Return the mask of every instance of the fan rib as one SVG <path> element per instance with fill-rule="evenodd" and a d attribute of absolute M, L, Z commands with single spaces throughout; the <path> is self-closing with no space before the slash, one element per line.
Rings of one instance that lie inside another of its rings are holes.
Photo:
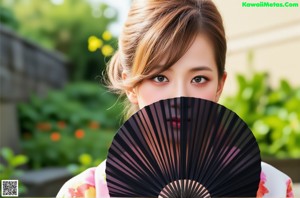
<path fill-rule="evenodd" d="M 182 97 L 170 99 L 161 100 L 140 110 L 124 123 L 116 135 L 109 150 L 106 165 L 107 183 L 109 190 L 110 196 L 151 197 L 168 197 L 181 198 L 186 197 L 247 196 L 255 196 L 260 179 L 260 152 L 254 136 L 246 124 L 241 120 L 237 114 L 223 106 L 203 99 Z"/>

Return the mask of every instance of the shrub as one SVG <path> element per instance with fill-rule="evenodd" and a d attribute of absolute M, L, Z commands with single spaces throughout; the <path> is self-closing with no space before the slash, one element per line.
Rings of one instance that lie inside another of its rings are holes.
<path fill-rule="evenodd" d="M 293 88 L 286 80 L 281 80 L 278 88 L 272 88 L 268 81 L 268 75 L 265 73 L 257 73 L 248 79 L 244 76 L 240 75 L 237 76 L 237 80 L 239 87 L 237 93 L 233 96 L 225 98 L 222 102 L 225 106 L 234 111 L 248 124 L 257 139 L 263 157 L 269 157 L 284 158 L 288 157 L 295 158 L 300 158 L 300 104 L 300 87 Z"/>
<path fill-rule="evenodd" d="M 13 151 L 9 148 L 5 147 L 0 149 L 0 157 L 2 157 L 4 161 L 4 164 L 0 163 L 0 180 L 8 180 L 17 179 L 24 174 L 23 173 L 23 172 L 19 167 L 27 163 L 28 159 L 27 157 L 21 154 L 15 155 Z M 23 183 L 19 182 L 19 194 L 21 194 L 26 193 L 27 189 L 24 185 Z M 2 184 L 1 186 L 0 188 L 2 188 Z"/>
<path fill-rule="evenodd" d="M 47 97 L 43 98 L 32 96 L 29 102 L 20 104 L 19 106 L 19 117 L 22 133 L 22 142 L 23 150 L 29 158 L 29 165 L 33 168 L 40 168 L 46 166 L 60 166 L 67 165 L 71 163 L 76 163 L 79 156 L 83 153 L 89 153 L 94 158 L 104 159 L 106 155 L 107 151 L 115 132 L 120 124 L 121 105 L 116 104 L 117 97 L 107 92 L 104 88 L 99 85 L 90 83 L 74 83 L 67 86 L 62 90 L 50 91 Z"/>

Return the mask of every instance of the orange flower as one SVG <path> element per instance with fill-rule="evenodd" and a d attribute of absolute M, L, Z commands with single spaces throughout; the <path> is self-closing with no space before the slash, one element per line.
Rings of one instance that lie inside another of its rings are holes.
<path fill-rule="evenodd" d="M 57 132 L 53 132 L 50 136 L 51 140 L 54 141 L 59 141 L 61 137 L 61 135 Z"/>
<path fill-rule="evenodd" d="M 100 124 L 99 123 L 95 121 L 91 121 L 89 124 L 89 128 L 94 129 L 99 129 L 100 128 Z"/>
<path fill-rule="evenodd" d="M 77 129 L 75 132 L 75 137 L 78 139 L 82 139 L 83 138 L 85 134 L 84 130 L 80 129 Z"/>
<path fill-rule="evenodd" d="M 66 127 L 66 123 L 63 121 L 59 121 L 58 120 L 57 125 L 60 129 L 64 129 Z"/>
<path fill-rule="evenodd" d="M 52 127 L 50 123 L 46 122 L 40 122 L 42 123 L 38 123 L 36 127 L 40 130 L 42 131 L 46 131 L 51 130 L 51 126 Z"/>

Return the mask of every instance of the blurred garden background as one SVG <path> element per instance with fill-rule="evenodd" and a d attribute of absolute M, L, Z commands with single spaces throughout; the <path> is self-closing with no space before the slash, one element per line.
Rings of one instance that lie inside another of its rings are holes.
<path fill-rule="evenodd" d="M 105 67 L 111 56 L 117 48 L 117 39 L 130 4 L 130 0 L 117 1 L 91 0 L 0 0 L 0 77 L 1 89 L 0 100 L 1 123 L 0 130 L 1 156 L 0 179 L 22 178 L 21 194 L 32 196 L 56 196 L 54 194 L 65 180 L 89 167 L 96 166 L 106 158 L 107 151 L 115 133 L 122 122 L 122 109 L 121 99 L 107 90 L 104 83 Z M 233 110 L 247 122 L 258 140 L 263 159 L 269 160 L 277 166 L 273 159 L 282 159 L 285 166 L 278 165 L 280 169 L 299 167 L 300 151 L 300 80 L 298 76 L 300 72 L 299 56 L 300 46 L 300 8 L 272 9 L 262 10 L 242 8 L 239 1 L 228 1 L 215 0 L 223 16 L 228 39 L 228 55 L 226 67 L 228 74 L 228 80 L 220 103 Z M 35 185 L 42 185 L 40 180 L 31 181 L 42 175 L 49 178 L 42 181 L 47 185 L 51 182 L 57 182 L 51 190 L 44 189 L 45 194 L 34 194 Z M 291 170 L 290 175 L 295 181 L 300 182 L 299 176 L 295 175 L 298 170 Z M 271 20 L 278 16 L 279 20 Z M 260 20 L 267 17 L 266 22 Z"/>

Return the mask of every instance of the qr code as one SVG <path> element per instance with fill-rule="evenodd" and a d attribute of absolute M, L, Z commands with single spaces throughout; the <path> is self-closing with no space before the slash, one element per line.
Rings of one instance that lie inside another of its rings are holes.
<path fill-rule="evenodd" d="M 18 195 L 18 180 L 2 180 L 1 183 L 1 196 L 4 197 L 17 197 Z"/>

